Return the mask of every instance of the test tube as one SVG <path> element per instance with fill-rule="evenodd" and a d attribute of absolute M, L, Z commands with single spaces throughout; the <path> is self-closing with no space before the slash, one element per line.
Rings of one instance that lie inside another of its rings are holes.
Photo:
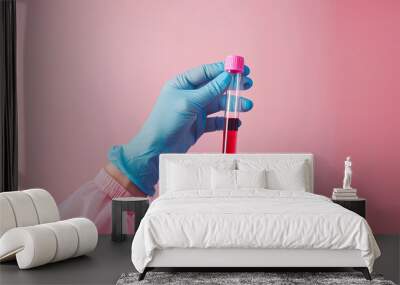
<path fill-rule="evenodd" d="M 240 90 L 242 78 L 242 74 L 244 69 L 244 57 L 237 55 L 231 55 L 226 57 L 225 62 L 225 70 L 232 74 L 232 79 L 229 87 L 226 92 L 226 100 L 225 119 L 223 135 L 223 144 L 222 153 L 236 153 L 237 149 L 237 140 L 239 124 L 239 114 L 241 106 L 240 97 Z"/>

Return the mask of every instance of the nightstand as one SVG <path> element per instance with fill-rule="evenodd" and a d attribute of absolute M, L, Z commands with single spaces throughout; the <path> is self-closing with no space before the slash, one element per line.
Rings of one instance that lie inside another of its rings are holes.
<path fill-rule="evenodd" d="M 340 205 L 345 208 L 356 213 L 364 218 L 366 218 L 366 199 L 362 198 L 357 198 L 359 199 L 351 200 L 338 200 L 332 199 L 333 202 Z"/>
<path fill-rule="evenodd" d="M 112 199 L 112 241 L 116 241 L 119 242 L 125 240 L 126 236 L 123 232 L 123 215 L 125 211 L 133 211 L 135 214 L 135 231 L 138 229 L 139 225 L 147 210 L 149 206 L 149 198 L 133 197 L 121 197 Z"/>

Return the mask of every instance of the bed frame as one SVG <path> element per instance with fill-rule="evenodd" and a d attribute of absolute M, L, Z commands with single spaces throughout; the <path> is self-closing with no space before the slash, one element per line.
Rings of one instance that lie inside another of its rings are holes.
<path fill-rule="evenodd" d="M 228 268 L 237 271 L 258 270 L 276 268 L 284 268 L 288 270 L 299 268 L 324 268 L 329 269 L 346 267 L 361 271 L 367 280 L 371 280 L 371 276 L 359 250 L 340 250 L 318 249 L 260 249 L 236 248 L 218 249 L 212 248 L 208 249 L 186 248 L 169 248 L 155 251 L 153 259 L 139 276 L 139 280 L 143 280 L 147 272 L 156 268 L 200 268 L 213 269 Z M 205 159 L 210 162 L 223 159 L 232 160 L 243 158 L 268 159 L 304 159 L 308 166 L 308 175 L 306 191 L 312 193 L 314 184 L 313 165 L 313 155 L 304 153 L 282 154 L 234 154 L 230 155 L 216 154 L 162 154 L 160 157 L 160 173 L 159 190 L 161 195 L 167 191 L 167 162 L 177 160 L 186 160 Z"/>

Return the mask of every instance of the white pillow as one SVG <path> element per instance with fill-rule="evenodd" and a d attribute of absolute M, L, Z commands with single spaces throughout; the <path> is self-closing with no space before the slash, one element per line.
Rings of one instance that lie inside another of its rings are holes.
<path fill-rule="evenodd" d="M 187 160 L 184 161 L 170 162 L 167 165 L 167 187 L 168 191 L 202 190 L 211 190 L 211 168 L 220 169 L 235 169 L 235 161 L 220 160 L 211 162 L 207 160 L 202 161 L 198 160 L 194 162 Z"/>
<path fill-rule="evenodd" d="M 224 169 L 218 169 L 212 168 L 211 173 L 211 187 L 213 190 L 224 189 L 231 190 L 235 190 L 237 185 L 236 178 L 236 170 Z"/>
<path fill-rule="evenodd" d="M 187 167 L 183 165 L 174 163 L 170 163 L 168 171 L 168 189 L 172 191 L 181 191 L 197 189 L 210 189 L 210 175 L 211 167 Z"/>
<path fill-rule="evenodd" d="M 237 190 L 241 188 L 266 188 L 267 186 L 266 169 L 258 170 L 249 170 L 251 171 L 241 170 L 217 169 L 213 168 L 211 171 L 211 178 L 212 184 L 211 186 L 213 190 L 222 190 L 220 189 L 229 190 Z"/>
<path fill-rule="evenodd" d="M 278 190 L 306 191 L 309 183 L 307 179 L 309 170 L 307 167 L 306 161 L 302 159 L 241 159 L 237 161 L 239 170 L 252 170 L 250 171 L 266 169 L 267 177 L 267 189 Z"/>
<path fill-rule="evenodd" d="M 260 170 L 235 170 L 236 174 L 237 188 L 267 188 L 267 171 L 264 169 Z"/>

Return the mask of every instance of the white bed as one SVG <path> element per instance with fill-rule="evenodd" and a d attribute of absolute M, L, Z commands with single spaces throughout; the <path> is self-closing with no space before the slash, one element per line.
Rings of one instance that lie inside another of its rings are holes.
<path fill-rule="evenodd" d="M 165 154 L 160 156 L 160 178 L 159 185 L 160 197 L 153 202 L 141 223 L 134 238 L 132 246 L 132 261 L 137 270 L 142 273 L 140 279 L 144 278 L 145 272 L 154 267 L 306 267 L 352 267 L 361 269 L 366 278 L 370 278 L 374 260 L 379 256 L 380 252 L 368 224 L 362 217 L 335 204 L 325 197 L 313 194 L 313 154 L 237 154 L 233 155 L 211 154 Z M 265 171 L 266 186 L 248 187 L 259 183 L 261 171 Z M 229 176 L 233 172 L 236 185 L 230 187 Z M 231 171 L 238 168 L 239 172 Z"/>

